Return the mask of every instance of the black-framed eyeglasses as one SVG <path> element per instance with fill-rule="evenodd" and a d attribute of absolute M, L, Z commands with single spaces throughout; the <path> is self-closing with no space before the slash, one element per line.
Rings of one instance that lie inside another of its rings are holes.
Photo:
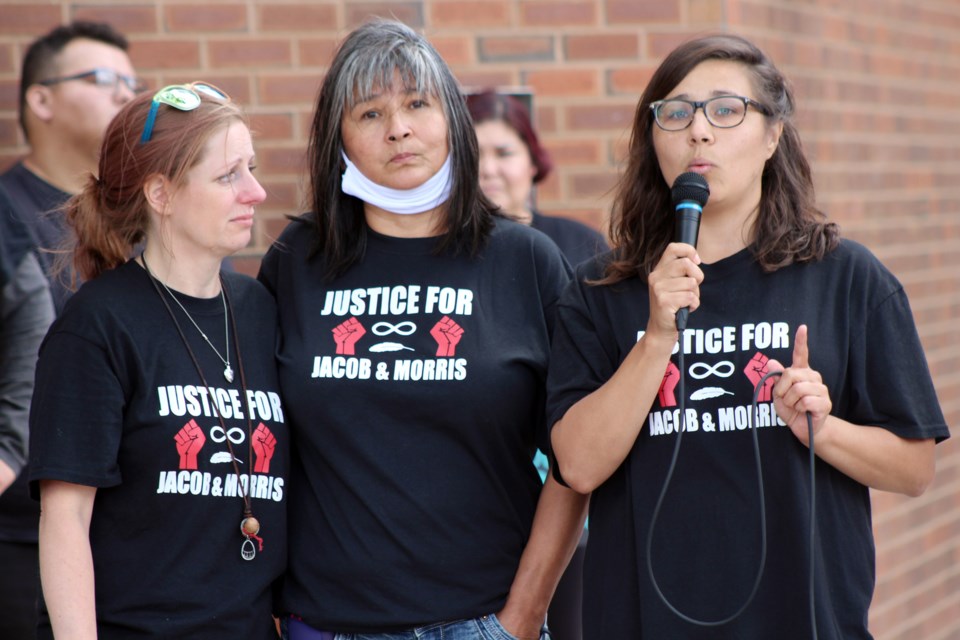
<path fill-rule="evenodd" d="M 141 80 L 133 76 L 126 75 L 109 68 L 96 68 L 91 70 L 70 75 L 42 80 L 37 83 L 44 86 L 50 86 L 68 81 L 83 80 L 99 87 L 109 88 L 115 91 L 121 83 L 134 93 L 139 93 L 147 87 Z"/>
<path fill-rule="evenodd" d="M 152 135 L 157 115 L 161 104 L 165 104 L 181 111 L 192 111 L 201 105 L 201 94 L 220 101 L 230 102 L 229 96 L 221 90 L 209 84 L 201 82 L 194 82 L 188 84 L 167 86 L 159 90 L 153 97 L 140 141 L 141 144 L 148 142 Z"/>
<path fill-rule="evenodd" d="M 713 126 L 719 128 L 732 128 L 741 124 L 745 119 L 748 106 L 752 106 L 761 113 L 768 116 L 772 115 L 771 109 L 747 97 L 730 95 L 716 97 L 703 101 L 693 101 L 678 99 L 659 100 L 650 104 L 656 124 L 665 131 L 679 131 L 691 126 L 697 109 L 702 109 L 707 120 Z"/>

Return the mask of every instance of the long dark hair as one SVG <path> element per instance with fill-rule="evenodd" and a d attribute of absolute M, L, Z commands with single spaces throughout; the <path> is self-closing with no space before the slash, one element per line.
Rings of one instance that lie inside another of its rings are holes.
<path fill-rule="evenodd" d="M 795 106 L 792 90 L 783 75 L 757 46 L 742 37 L 731 35 L 712 35 L 690 41 L 679 46 L 666 57 L 653 75 L 636 108 L 628 154 L 628 163 L 618 185 L 611 220 L 611 237 L 618 250 L 614 261 L 609 264 L 601 284 L 609 284 L 634 276 L 647 277 L 674 236 L 674 219 L 666 214 L 670 206 L 670 187 L 663 178 L 654 149 L 652 129 L 655 125 L 649 104 L 665 97 L 698 65 L 707 60 L 723 60 L 742 63 L 751 75 L 758 100 L 773 113 L 767 119 L 784 124 L 777 149 L 764 167 L 759 212 L 752 233 L 752 251 L 763 269 L 771 272 L 793 263 L 819 260 L 839 243 L 839 230 L 816 206 L 811 170 L 803 151 L 799 134 L 792 119 Z"/>
<path fill-rule="evenodd" d="M 341 191 L 341 177 L 345 167 L 341 155 L 343 147 L 341 124 L 344 112 L 394 82 L 394 73 L 398 74 L 406 89 L 433 96 L 441 103 L 448 124 L 448 140 L 452 164 L 452 191 L 445 205 L 446 224 L 436 250 L 476 255 L 493 227 L 492 217 L 495 207 L 480 193 L 478 177 L 479 168 L 477 139 L 456 80 L 444 61 L 424 37 L 402 23 L 378 18 L 362 25 L 348 35 L 339 48 L 320 88 L 308 146 L 308 162 L 312 216 L 316 226 L 316 235 L 310 257 L 320 255 L 324 261 L 326 277 L 332 279 L 342 274 L 363 257 L 366 248 L 367 230 L 362 201 Z"/>

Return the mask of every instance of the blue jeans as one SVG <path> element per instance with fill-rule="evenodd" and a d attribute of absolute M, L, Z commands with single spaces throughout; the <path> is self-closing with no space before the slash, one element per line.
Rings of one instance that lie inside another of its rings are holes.
<path fill-rule="evenodd" d="M 517 640 L 514 636 L 507 632 L 493 613 L 475 619 L 437 623 L 400 632 L 376 633 L 361 633 L 357 634 L 322 632 L 292 618 L 283 619 L 285 629 L 284 640 Z M 541 640 L 550 640 L 549 630 L 544 626 L 541 632 Z"/>

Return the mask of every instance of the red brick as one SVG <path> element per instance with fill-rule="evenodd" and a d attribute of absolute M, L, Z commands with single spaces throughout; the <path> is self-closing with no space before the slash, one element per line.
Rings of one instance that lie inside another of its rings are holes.
<path fill-rule="evenodd" d="M 7 110 L 15 112 L 18 110 L 19 82 L 17 77 L 0 80 L 0 110 Z"/>
<path fill-rule="evenodd" d="M 8 147 L 12 147 L 18 144 L 19 140 L 19 125 L 16 117 L 10 116 L 0 116 L 0 146 Z"/>
<path fill-rule="evenodd" d="M 533 87 L 538 95 L 551 96 L 570 96 L 599 95 L 601 91 L 601 85 L 599 76 L 596 70 L 592 69 L 546 69 L 538 71 L 531 71 L 524 74 L 522 80 L 524 84 Z"/>
<path fill-rule="evenodd" d="M 298 146 L 294 148 L 276 147 L 261 144 L 257 149 L 257 157 L 258 169 L 263 172 L 278 175 L 282 174 L 300 176 L 305 168 L 305 146 Z"/>
<path fill-rule="evenodd" d="M 598 198 L 609 194 L 617 182 L 618 175 L 612 171 L 607 172 L 577 172 L 572 174 L 569 180 L 571 187 L 571 195 L 575 198 Z"/>
<path fill-rule="evenodd" d="M 122 33 L 129 37 L 131 46 L 136 45 L 136 34 L 154 33 L 158 31 L 157 15 L 154 6 L 117 6 L 112 4 L 108 6 L 86 5 L 78 8 L 72 17 L 76 19 L 81 19 L 109 23 Z"/>
<path fill-rule="evenodd" d="M 169 69 L 197 69 L 200 65 L 200 56 L 199 43 L 195 40 L 178 40 L 165 39 L 161 40 L 138 40 L 135 48 L 131 48 L 130 55 L 134 64 L 138 71 Z"/>
<path fill-rule="evenodd" d="M 479 38 L 478 44 L 480 60 L 484 62 L 491 62 L 548 61 L 554 59 L 555 40 L 553 36 L 490 36 Z"/>
<path fill-rule="evenodd" d="M 299 65 L 302 67 L 320 67 L 327 68 L 333 59 L 340 41 L 340 39 L 335 37 L 319 38 L 299 39 L 298 46 L 298 51 Z"/>
<path fill-rule="evenodd" d="M 463 90 L 467 92 L 475 92 L 492 87 L 502 87 L 517 86 L 521 84 L 515 70 L 498 70 L 461 71 L 454 69 L 454 73 Z"/>
<path fill-rule="evenodd" d="M 655 66 L 630 67 L 615 69 L 607 72 L 607 81 L 606 90 L 611 95 L 626 95 L 638 98 L 645 89 L 655 70 Z"/>
<path fill-rule="evenodd" d="M 539 206 L 540 204 L 558 201 L 562 199 L 560 171 L 553 171 L 541 182 L 536 186 L 536 198 Z"/>
<path fill-rule="evenodd" d="M 0 73 L 16 73 L 18 76 L 20 69 L 19 62 L 15 62 L 15 49 L 13 45 L 9 43 L 0 43 Z"/>
<path fill-rule="evenodd" d="M 595 60 L 599 59 L 636 58 L 639 52 L 639 42 L 636 34 L 603 34 L 601 35 L 572 35 L 564 38 L 565 55 L 568 60 Z"/>
<path fill-rule="evenodd" d="M 695 32 L 675 31 L 668 32 L 649 32 L 646 38 L 646 42 L 647 50 L 645 54 L 659 61 L 679 45 L 689 40 L 693 37 L 700 34 Z"/>
<path fill-rule="evenodd" d="M 265 219 L 265 222 L 263 234 L 265 239 L 270 242 L 278 238 L 282 232 L 290 222 L 286 217 L 280 216 Z"/>
<path fill-rule="evenodd" d="M 16 34 L 34 37 L 51 29 L 62 22 L 62 7 L 48 4 L 44 5 L 36 3 L 26 3 L 24 4 L 12 4 L 2 5 L 0 24 L 0 35 Z"/>
<path fill-rule="evenodd" d="M 434 0 L 430 5 L 430 21 L 431 27 L 438 30 L 451 27 L 492 27 L 497 26 L 504 27 L 511 24 L 511 7 L 513 3 L 506 0 Z"/>
<path fill-rule="evenodd" d="M 304 31 L 314 33 L 318 31 L 334 31 L 338 27 L 337 18 L 337 8 L 332 5 L 276 4 L 256 6 L 257 21 L 263 32 L 280 31 Z"/>
<path fill-rule="evenodd" d="M 230 262 L 236 272 L 255 278 L 259 270 L 261 259 L 260 253 L 249 253 L 246 249 L 242 252 L 231 256 Z"/>
<path fill-rule="evenodd" d="M 737 3 L 723 3 L 716 0 L 688 0 L 687 9 L 690 22 L 716 25 L 724 22 L 727 5 Z"/>
<path fill-rule="evenodd" d="M 640 1 L 636 0 L 606 0 L 606 9 L 608 24 L 615 25 L 630 22 L 646 23 L 653 22 L 675 22 L 679 21 L 681 13 L 679 0 Z"/>
<path fill-rule="evenodd" d="M 634 105 L 628 104 L 611 104 L 598 106 L 574 106 L 566 109 L 567 119 L 571 130 L 606 130 L 623 131 L 628 129 L 632 124 L 634 109 Z"/>
<path fill-rule="evenodd" d="M 596 25 L 598 21 L 598 8 L 595 2 L 581 1 L 573 1 L 563 2 L 552 0 L 548 0 L 540 2 L 527 2 L 520 5 L 521 24 L 532 26 L 589 26 Z"/>
<path fill-rule="evenodd" d="M 246 108 L 252 105 L 254 101 L 252 96 L 250 79 L 248 75 L 244 74 L 240 75 L 234 75 L 222 72 L 218 73 L 211 71 L 200 71 L 200 79 L 212 84 L 223 91 L 243 107 Z"/>
<path fill-rule="evenodd" d="M 268 207 L 273 211 L 281 211 L 285 213 L 295 213 L 299 211 L 301 195 L 300 195 L 297 183 L 288 181 L 274 180 L 270 180 L 269 182 L 261 181 L 262 185 L 267 193 L 267 198 L 262 208 Z M 276 238 L 270 238 L 271 241 Z"/>
<path fill-rule="evenodd" d="M 298 103 L 306 105 L 312 108 L 322 78 L 315 74 L 307 74 L 303 75 L 269 75 L 258 78 L 258 92 L 261 97 L 261 104 L 293 104 Z"/>
<path fill-rule="evenodd" d="M 545 106 L 539 105 L 535 100 L 534 104 L 535 118 L 535 122 L 539 132 L 544 133 L 554 133 L 559 131 L 557 108 L 552 106 Z"/>
<path fill-rule="evenodd" d="M 251 129 L 253 132 L 256 141 L 275 140 L 288 140 L 293 138 L 293 119 L 290 113 L 259 113 L 249 115 Z"/>
<path fill-rule="evenodd" d="M 262 67 L 290 66 L 292 58 L 291 49 L 291 44 L 289 40 L 264 40 L 252 39 L 247 40 L 212 41 L 208 43 L 209 59 L 212 67 L 242 67 L 249 68 L 254 65 Z"/>
<path fill-rule="evenodd" d="M 176 32 L 211 32 L 244 31 L 248 29 L 247 14 L 247 7 L 242 4 L 221 4 L 193 3 L 195 4 L 166 6 L 164 10 L 165 22 L 168 30 Z"/>
<path fill-rule="evenodd" d="M 558 141 L 545 139 L 544 143 L 556 166 L 581 165 L 600 165 L 602 160 L 602 142 L 594 139 L 588 140 L 573 140 L 566 139 Z"/>
<path fill-rule="evenodd" d="M 366 22 L 374 17 L 379 17 L 395 19 L 404 23 L 411 27 L 419 29 L 425 25 L 422 2 L 354 2 L 345 3 L 347 27 L 352 29 Z"/>
<path fill-rule="evenodd" d="M 473 38 L 465 36 L 453 37 L 447 37 L 431 36 L 430 41 L 437 51 L 449 66 L 472 64 L 476 62 L 476 56 L 474 48 L 475 43 Z"/>

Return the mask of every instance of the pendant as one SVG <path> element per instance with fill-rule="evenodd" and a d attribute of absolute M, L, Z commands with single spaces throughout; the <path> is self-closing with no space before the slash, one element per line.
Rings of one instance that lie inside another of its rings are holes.
<path fill-rule="evenodd" d="M 257 550 L 256 545 L 254 545 L 253 538 L 256 537 L 260 530 L 260 523 L 253 515 L 243 518 L 240 525 L 240 529 L 245 539 L 241 547 L 241 556 L 245 561 L 250 561 L 255 558 Z M 262 539 L 256 538 L 260 543 L 262 551 Z"/>
<path fill-rule="evenodd" d="M 253 560 L 256 555 L 256 547 L 250 537 L 246 537 L 241 547 L 241 556 L 243 560 L 249 561 Z"/>
<path fill-rule="evenodd" d="M 228 363 L 224 369 L 223 374 L 227 382 L 232 383 L 234 380 L 234 372 Z"/>

